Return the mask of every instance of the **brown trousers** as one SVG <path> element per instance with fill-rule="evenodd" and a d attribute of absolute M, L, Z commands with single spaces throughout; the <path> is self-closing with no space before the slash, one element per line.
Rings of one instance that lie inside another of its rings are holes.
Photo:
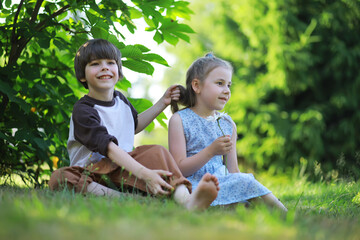
<path fill-rule="evenodd" d="M 96 182 L 103 185 L 111 188 L 115 188 L 119 191 L 139 190 L 142 192 L 148 193 L 147 189 L 146 182 L 140 179 L 138 179 L 127 171 L 113 162 L 108 158 L 103 158 L 102 160 L 85 168 L 77 166 L 65 167 L 55 170 L 52 174 L 49 183 L 50 190 L 59 190 L 66 187 L 71 190 L 74 189 L 75 192 L 85 193 L 88 185 L 92 182 Z M 129 155 L 145 167 L 155 170 L 166 170 L 174 174 L 166 180 L 171 186 L 175 187 L 181 184 L 185 184 L 191 193 L 191 184 L 181 173 L 181 172 L 172 156 L 166 148 L 158 145 L 146 145 L 135 148 Z"/>

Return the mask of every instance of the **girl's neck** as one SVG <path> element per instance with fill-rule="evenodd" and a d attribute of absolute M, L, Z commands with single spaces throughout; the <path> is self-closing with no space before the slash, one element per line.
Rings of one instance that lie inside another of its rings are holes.
<path fill-rule="evenodd" d="M 198 115 L 203 118 L 208 118 L 206 117 L 212 116 L 214 115 L 216 111 L 215 110 L 211 110 L 199 107 L 199 106 L 196 105 L 190 108 L 190 109 L 196 113 Z"/>

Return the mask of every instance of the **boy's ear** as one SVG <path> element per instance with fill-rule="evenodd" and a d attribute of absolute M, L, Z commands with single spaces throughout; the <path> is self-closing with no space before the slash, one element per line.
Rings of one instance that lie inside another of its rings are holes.
<path fill-rule="evenodd" d="M 195 93 L 200 93 L 200 82 L 201 84 L 200 80 L 195 78 L 195 79 L 192 80 L 192 89 L 193 89 Z"/>

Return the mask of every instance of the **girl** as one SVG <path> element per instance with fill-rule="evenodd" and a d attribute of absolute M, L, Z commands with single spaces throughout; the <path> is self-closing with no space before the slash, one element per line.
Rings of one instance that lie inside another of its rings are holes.
<path fill-rule="evenodd" d="M 178 102 L 185 106 L 185 109 L 178 111 L 177 103 L 172 103 L 172 110 L 174 114 L 169 121 L 169 149 L 183 174 L 191 183 L 195 190 L 201 178 L 205 173 L 210 173 L 216 176 L 219 182 L 220 190 L 216 199 L 212 202 L 211 206 L 220 205 L 228 205 L 241 202 L 246 202 L 261 197 L 267 205 L 276 207 L 286 212 L 286 207 L 265 187 L 261 184 L 250 174 L 240 172 L 237 165 L 236 142 L 237 133 L 235 124 L 229 116 L 225 114 L 220 114 L 218 111 L 223 109 L 230 98 L 231 94 L 230 88 L 233 69 L 231 65 L 225 61 L 215 57 L 211 54 L 207 54 L 206 56 L 198 59 L 191 65 L 187 72 L 186 81 L 186 90 L 183 86 L 178 86 L 181 91 L 181 95 Z"/>

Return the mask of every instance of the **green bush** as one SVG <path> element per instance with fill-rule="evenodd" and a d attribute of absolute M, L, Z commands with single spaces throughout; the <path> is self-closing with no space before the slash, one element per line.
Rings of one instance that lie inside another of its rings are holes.
<path fill-rule="evenodd" d="M 131 70 L 151 75 L 154 70 L 152 63 L 156 63 L 168 66 L 167 61 L 155 53 L 150 53 L 150 49 L 142 45 L 126 45 L 119 26 L 125 26 L 130 33 L 136 33 L 136 27 L 132 20 L 136 18 L 143 18 L 148 26 L 146 30 L 154 32 L 154 41 L 160 43 L 164 41 L 175 45 L 179 39 L 188 40 L 187 34 L 192 32 L 191 28 L 179 22 L 179 18 L 187 18 L 190 12 L 187 2 L 170 0 L 158 1 L 140 1 L 134 0 L 126 5 L 123 1 L 113 0 L 97 1 L 93 0 L 81 1 L 11 1 L 7 0 L 0 2 L 0 111 L 0 176 L 4 181 L 11 180 L 14 174 L 20 175 L 24 182 L 37 185 L 44 185 L 43 176 L 50 174 L 54 167 L 68 165 L 68 158 L 66 148 L 69 119 L 73 105 L 77 99 L 85 93 L 81 86 L 76 80 L 73 70 L 73 58 L 78 48 L 89 38 L 104 38 L 115 44 L 121 51 L 123 55 L 123 66 Z M 142 99 L 130 99 L 139 112 L 152 105 L 149 101 Z M 132 85 L 126 78 L 117 84 L 117 88 L 125 91 Z M 157 119 L 162 125 L 165 115 L 159 115 Z"/>
<path fill-rule="evenodd" d="M 306 172 L 312 179 L 327 179 L 340 176 L 358 179 L 360 175 L 360 114 L 358 110 L 360 106 L 360 73 L 358 64 L 360 60 L 360 0 L 329 1 L 261 0 L 248 1 L 230 0 L 228 1 L 213 1 L 205 4 L 201 1 L 193 1 L 192 9 L 197 13 L 189 24 L 197 33 L 191 40 L 191 45 L 181 45 L 177 48 L 183 67 L 187 68 L 194 59 L 203 55 L 208 51 L 213 51 L 215 55 L 231 62 L 234 66 L 232 97 L 226 109 L 237 124 L 239 139 L 237 145 L 239 157 L 256 167 L 285 172 L 299 171 L 299 168 L 306 168 Z M 186 47 L 186 53 L 179 53 L 184 52 L 181 46 Z"/>

